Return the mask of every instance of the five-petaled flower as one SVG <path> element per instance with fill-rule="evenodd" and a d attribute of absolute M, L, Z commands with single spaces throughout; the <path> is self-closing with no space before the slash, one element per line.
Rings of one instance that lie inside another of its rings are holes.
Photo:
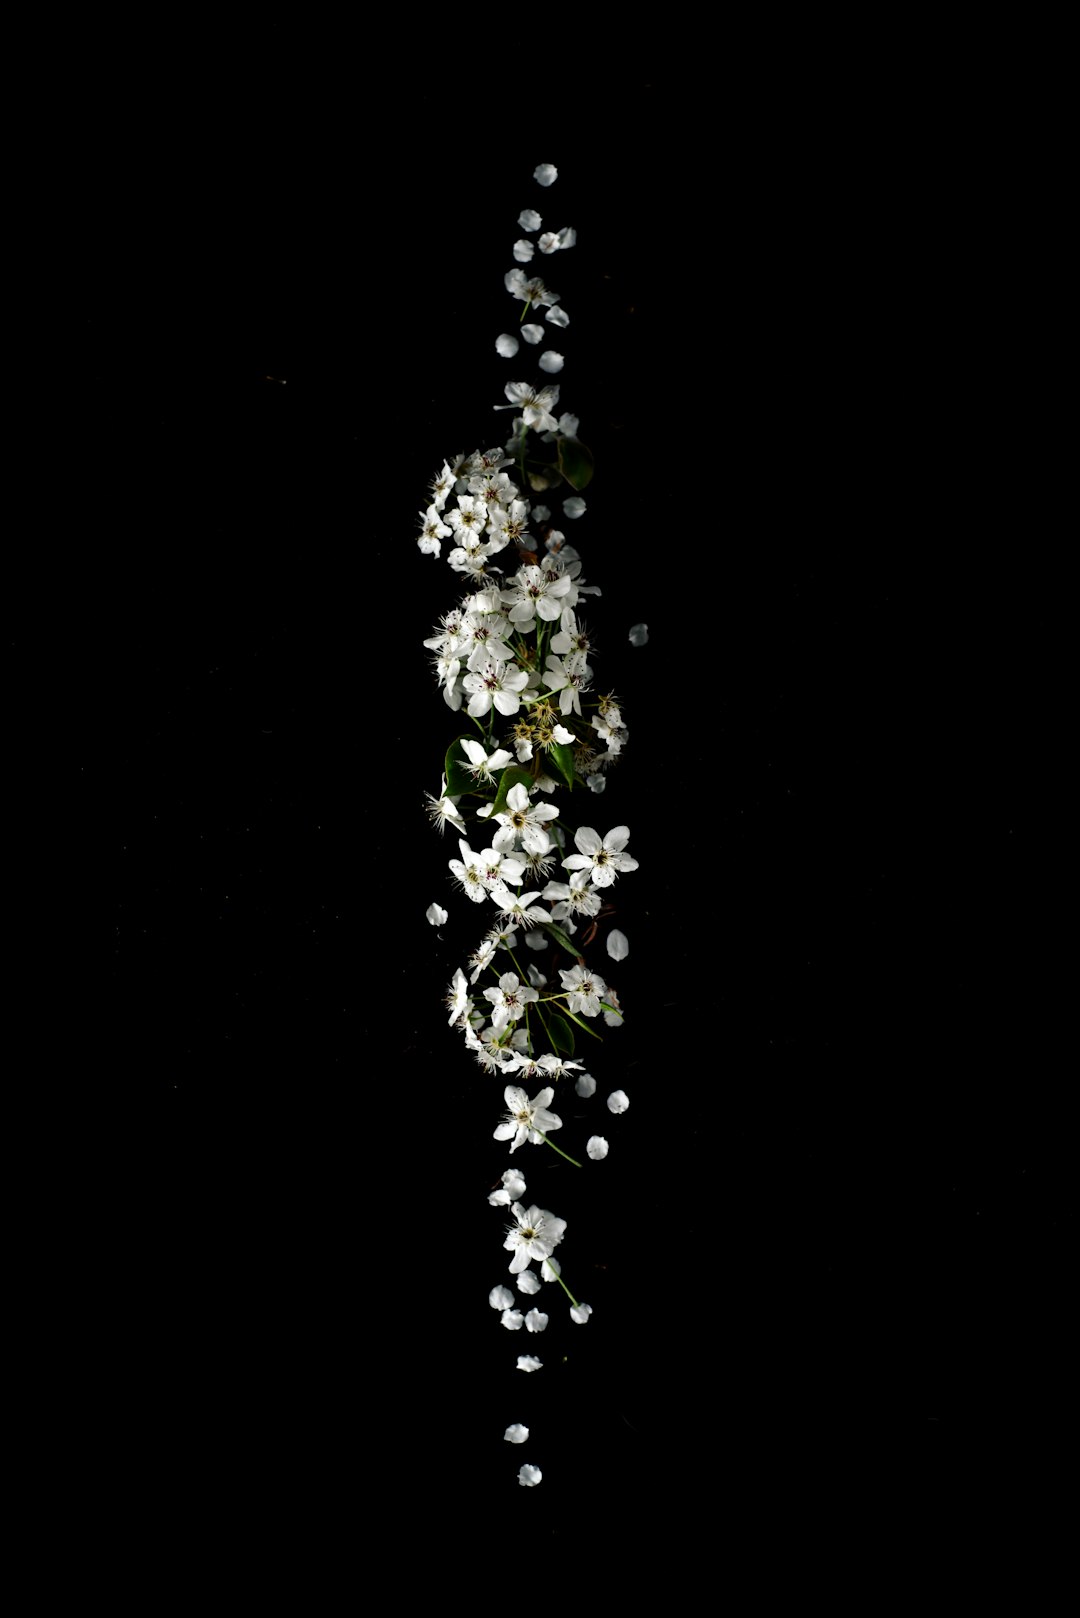
<path fill-rule="evenodd" d="M 542 1144 L 543 1135 L 562 1127 L 562 1121 L 557 1115 L 547 1110 L 554 1095 L 553 1087 L 542 1088 L 531 1102 L 524 1089 L 511 1085 L 504 1089 L 504 1099 L 509 1112 L 496 1129 L 493 1138 L 502 1141 L 509 1140 L 511 1153 L 528 1139 L 533 1144 Z"/>

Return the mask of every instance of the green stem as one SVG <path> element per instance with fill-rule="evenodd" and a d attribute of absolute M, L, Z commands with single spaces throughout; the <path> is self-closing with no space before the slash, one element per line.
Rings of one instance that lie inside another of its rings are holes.
<path fill-rule="evenodd" d="M 603 1036 L 601 1036 L 585 1022 L 583 1021 L 565 1005 L 563 1009 L 566 1016 L 593 1037 L 603 1042 Z M 550 1000 L 568 999 L 568 995 L 560 994 L 555 994 L 545 997 Z"/>
<path fill-rule="evenodd" d="M 537 1129 L 535 1131 L 541 1138 L 548 1145 L 573 1165 L 579 1167 L 583 1166 L 579 1161 L 572 1158 L 560 1148 L 556 1146 L 543 1132 Z"/>
<path fill-rule="evenodd" d="M 579 1303 L 570 1290 L 562 1280 L 561 1275 L 553 1270 L 552 1272 L 556 1281 L 562 1286 L 574 1307 L 580 1307 Z"/>

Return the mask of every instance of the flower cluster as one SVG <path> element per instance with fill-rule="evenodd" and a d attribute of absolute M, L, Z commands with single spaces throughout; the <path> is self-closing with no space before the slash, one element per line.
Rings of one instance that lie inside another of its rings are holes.
<path fill-rule="evenodd" d="M 625 1017 L 615 988 L 585 955 L 612 913 L 618 880 L 638 868 L 625 824 L 602 831 L 570 813 L 577 792 L 601 793 L 629 737 L 619 701 L 594 687 L 595 645 L 583 611 L 599 590 L 585 581 L 582 559 L 561 525 L 582 519 L 594 463 L 573 415 L 559 410 L 560 385 L 541 379 L 509 381 L 495 411 L 515 411 L 504 444 L 447 458 L 432 479 L 417 541 L 421 553 L 444 558 L 458 579 L 458 598 L 424 642 L 444 704 L 465 726 L 446 751 L 438 794 L 428 793 L 428 814 L 440 831 L 456 831 L 458 856 L 446 861 L 453 882 L 487 918 L 486 930 L 447 992 L 448 1021 L 484 1073 L 504 1076 L 504 1111 L 492 1134 L 513 1153 L 525 1144 L 548 1147 L 578 1169 L 608 1157 L 609 1142 L 593 1133 L 574 1157 L 551 1138 L 564 1124 L 553 1105 L 559 1084 L 572 1080 L 577 1098 L 588 1099 L 598 1086 L 576 1054 L 581 1035 L 602 1041 L 599 1027 L 620 1028 Z M 538 1204 L 525 1205 L 525 1176 L 510 1167 L 487 1200 L 511 1214 L 503 1245 L 518 1293 L 527 1298 L 553 1282 L 568 1295 L 572 1323 L 585 1324 L 593 1310 L 570 1292 L 556 1256 L 567 1222 Z M 519 266 L 575 246 L 573 227 L 544 230 L 541 215 L 529 207 L 521 212 L 505 289 L 522 307 L 517 334 L 500 333 L 495 352 L 506 360 L 543 341 L 545 328 L 528 316 L 546 309 L 545 323 L 563 331 L 571 324 L 559 294 Z M 504 1329 L 540 1334 L 550 1323 L 548 1311 L 523 1307 L 507 1285 L 498 1285 L 488 1295 Z M 624 933 L 607 928 L 607 955 L 616 966 L 629 952 Z M 545 348 L 537 362 L 548 378 L 565 367 L 563 354 Z M 553 165 L 540 164 L 533 177 L 546 190 L 558 177 Z M 529 1428 L 516 1421 L 503 1435 L 514 1445 L 529 1439 Z M 615 1090 L 606 1102 L 613 1117 L 629 1106 L 624 1091 Z M 517 1476 L 526 1487 L 540 1483 L 540 1470 L 527 1462 Z M 543 1368 L 539 1357 L 520 1355 L 517 1367 L 529 1373 Z M 435 902 L 426 917 L 441 927 L 449 913 Z M 546 501 L 561 498 L 561 518 Z"/>

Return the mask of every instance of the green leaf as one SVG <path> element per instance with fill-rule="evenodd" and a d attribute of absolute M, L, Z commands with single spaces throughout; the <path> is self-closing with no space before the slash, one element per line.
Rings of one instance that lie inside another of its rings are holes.
<path fill-rule="evenodd" d="M 476 782 L 468 767 L 467 757 L 461 746 L 461 738 L 457 738 L 450 746 L 445 756 L 444 769 L 447 783 L 445 795 L 453 797 L 476 791 Z"/>
<path fill-rule="evenodd" d="M 493 816 L 505 810 L 506 799 L 509 792 L 515 784 L 522 784 L 529 788 L 534 784 L 533 778 L 530 772 L 517 765 L 510 765 L 502 772 L 498 789 L 492 811 Z"/>
<path fill-rule="evenodd" d="M 558 467 L 568 483 L 577 491 L 586 487 L 592 478 L 594 470 L 594 458 L 589 448 L 575 438 L 560 438 L 558 442 Z"/>
<path fill-rule="evenodd" d="M 568 785 L 572 789 L 574 782 L 574 766 L 572 749 L 567 745 L 555 743 L 549 748 L 549 754 L 559 772 Z"/>
<path fill-rule="evenodd" d="M 572 1028 L 566 1020 L 557 1014 L 548 1018 L 549 1033 L 553 1044 L 558 1053 L 572 1057 L 575 1049 L 575 1040 Z"/>
<path fill-rule="evenodd" d="M 553 922 L 543 924 L 545 929 L 559 946 L 565 949 L 576 959 L 580 952 L 572 939 Z"/>

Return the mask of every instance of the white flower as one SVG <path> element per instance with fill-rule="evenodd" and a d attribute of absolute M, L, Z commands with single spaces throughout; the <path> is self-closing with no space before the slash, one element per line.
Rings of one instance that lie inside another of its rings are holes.
<path fill-rule="evenodd" d="M 512 1331 L 520 1330 L 524 1322 L 524 1316 L 519 1312 L 508 1308 L 501 1313 L 500 1322 L 503 1327 Z"/>
<path fill-rule="evenodd" d="M 448 912 L 436 903 L 432 903 L 425 912 L 426 919 L 432 926 L 439 927 L 446 923 L 448 919 Z"/>
<path fill-rule="evenodd" d="M 575 1091 L 580 1097 L 587 1098 L 592 1096 L 596 1090 L 596 1080 L 592 1075 L 586 1072 L 579 1075 L 575 1083 Z"/>
<path fill-rule="evenodd" d="M 481 856 L 475 854 L 464 839 L 459 839 L 460 860 L 452 859 L 448 861 L 448 866 L 471 901 L 483 903 L 487 890 L 483 877 L 483 862 Z"/>
<path fill-rule="evenodd" d="M 597 832 L 592 827 L 578 827 L 574 840 L 579 852 L 562 861 L 567 870 L 583 870 L 591 868 L 594 887 L 601 888 L 612 885 L 618 873 L 638 869 L 638 862 L 623 852 L 630 834 L 627 826 L 617 826 L 606 835 L 602 843 Z"/>
<path fill-rule="evenodd" d="M 558 656 L 548 656 L 544 672 L 544 677 L 551 692 L 559 692 L 560 709 L 563 716 L 567 717 L 572 710 L 581 716 L 580 694 L 585 690 L 592 671 L 580 654 L 573 654 L 564 661 Z"/>
<path fill-rule="evenodd" d="M 491 782 L 495 772 L 500 771 L 512 761 L 512 755 L 504 749 L 497 749 L 488 755 L 482 745 L 471 737 L 462 737 L 460 744 L 468 759 L 470 772 L 476 780 L 483 782 Z"/>
<path fill-rule="evenodd" d="M 610 1094 L 607 1100 L 608 1109 L 614 1114 L 622 1114 L 628 1109 L 629 1101 L 625 1091 L 620 1089 Z"/>
<path fill-rule="evenodd" d="M 613 929 L 608 936 L 606 944 L 607 954 L 618 963 L 628 957 L 629 949 L 628 939 L 620 929 Z"/>
<path fill-rule="evenodd" d="M 499 713 L 508 717 L 518 712 L 521 705 L 518 693 L 526 687 L 528 677 L 525 672 L 492 659 L 476 671 L 465 674 L 462 683 L 470 695 L 467 711 L 473 717 L 480 718 L 488 713 L 493 703 Z"/>
<path fill-rule="evenodd" d="M 510 334 L 501 334 L 496 341 L 496 351 L 501 357 L 512 358 L 518 351 L 520 345 L 517 338 Z"/>
<path fill-rule="evenodd" d="M 523 783 L 519 782 L 509 789 L 506 799 L 507 809 L 496 816 L 503 829 L 495 834 L 494 847 L 500 853 L 511 851 L 519 837 L 526 851 L 542 855 L 551 848 L 551 840 L 544 827 L 544 823 L 558 818 L 558 808 L 552 804 L 540 802 L 533 804 Z"/>
<path fill-rule="evenodd" d="M 534 232 L 540 229 L 542 222 L 541 216 L 534 209 L 524 209 L 518 217 L 517 223 L 520 228 L 528 232 Z"/>
<path fill-rule="evenodd" d="M 553 1087 L 545 1087 L 531 1102 L 524 1090 L 516 1086 L 507 1086 L 504 1091 L 504 1098 L 508 1111 L 506 1118 L 498 1126 L 492 1137 L 500 1141 L 511 1140 L 511 1153 L 528 1139 L 532 1144 L 542 1144 L 542 1134 L 562 1127 L 561 1118 L 547 1110 L 554 1095 Z"/>
<path fill-rule="evenodd" d="M 532 345 L 538 344 L 543 339 L 544 335 L 542 326 L 534 323 L 530 323 L 521 327 L 521 334 L 525 341 Z"/>
<path fill-rule="evenodd" d="M 606 982 L 597 974 L 577 965 L 568 971 L 560 969 L 560 977 L 564 991 L 568 992 L 569 1011 L 591 1017 L 597 1016 L 601 1009 L 600 1001 L 607 998 Z"/>
<path fill-rule="evenodd" d="M 502 1311 L 510 1309 L 514 1302 L 514 1295 L 506 1285 L 498 1285 L 491 1290 L 488 1298 L 489 1304 L 492 1308 Z"/>
<path fill-rule="evenodd" d="M 468 986 L 463 972 L 459 968 L 455 971 L 446 1000 L 451 1013 L 447 1024 L 451 1026 L 458 1022 L 464 1022 L 473 1003 L 468 993 Z"/>
<path fill-rule="evenodd" d="M 648 641 L 648 626 L 644 623 L 633 625 L 629 632 L 629 636 L 630 644 L 635 647 L 639 647 L 645 645 Z"/>
<path fill-rule="evenodd" d="M 516 261 L 523 263 L 529 262 L 533 258 L 535 250 L 534 244 L 523 238 L 515 242 L 513 246 L 513 255 Z"/>
<path fill-rule="evenodd" d="M 504 392 L 511 404 L 494 406 L 496 410 L 520 408 L 526 425 L 540 431 L 555 431 L 558 425 L 551 408 L 558 402 L 559 388 L 556 384 L 537 390 L 525 382 L 510 382 L 505 385 Z M 453 513 L 448 520 L 453 521 Z"/>
<path fill-rule="evenodd" d="M 438 557 L 441 553 L 441 540 L 450 537 L 452 531 L 441 519 L 438 508 L 432 503 L 421 516 L 421 532 L 416 543 L 423 554 L 432 554 Z"/>
<path fill-rule="evenodd" d="M 533 1258 L 541 1262 L 550 1256 L 554 1248 L 563 1238 L 567 1222 L 534 1205 L 527 1210 L 519 1203 L 515 1203 L 511 1210 L 516 1223 L 509 1227 L 503 1247 L 513 1254 L 509 1270 L 515 1275 L 526 1269 Z"/>
<path fill-rule="evenodd" d="M 598 1161 L 603 1160 L 609 1153 L 609 1144 L 604 1137 L 594 1135 L 588 1139 L 586 1148 L 588 1156 L 593 1160 Z"/>
<path fill-rule="evenodd" d="M 495 1030 L 501 1030 L 509 1021 L 518 1020 L 524 1015 L 527 1003 L 538 1001 L 538 991 L 530 986 L 521 984 L 516 974 L 511 972 L 501 975 L 497 988 L 488 988 L 483 991 L 484 996 L 493 1006 L 492 1019 Z"/>
<path fill-rule="evenodd" d="M 542 1479 L 542 1472 L 537 1466 L 525 1464 L 519 1469 L 518 1478 L 519 1484 L 523 1486 L 537 1486 Z"/>
<path fill-rule="evenodd" d="M 506 1429 L 504 1435 L 504 1440 L 514 1444 L 525 1442 L 529 1436 L 529 1428 L 519 1423 L 515 1423 Z"/>
<path fill-rule="evenodd" d="M 457 806 L 458 798 L 445 796 L 446 782 L 444 777 L 442 781 L 442 789 L 439 798 L 426 792 L 427 814 L 442 834 L 448 822 L 461 832 L 466 829 Z"/>
<path fill-rule="evenodd" d="M 533 176 L 537 183 L 546 188 L 553 184 L 558 176 L 557 167 L 549 163 L 541 163 L 534 171 Z"/>
<path fill-rule="evenodd" d="M 534 1307 L 525 1316 L 525 1324 L 528 1331 L 534 1333 L 543 1332 L 546 1328 L 550 1317 Z"/>
<path fill-rule="evenodd" d="M 517 1357 L 516 1368 L 525 1372 L 530 1373 L 542 1368 L 542 1361 L 537 1357 L 530 1355 L 521 1355 Z"/>
<path fill-rule="evenodd" d="M 556 373 L 562 370 L 564 366 L 564 356 L 556 351 L 546 349 L 541 355 L 538 362 L 541 369 L 550 374 Z"/>
<path fill-rule="evenodd" d="M 592 1312 L 592 1306 L 586 1303 L 577 1305 L 571 1308 L 570 1312 L 572 1320 L 576 1323 L 581 1324 L 587 1323 L 588 1319 Z"/>
<path fill-rule="evenodd" d="M 546 321 L 557 327 L 564 328 L 568 326 L 570 322 L 567 312 L 561 305 L 549 307 L 545 317 Z"/>
<path fill-rule="evenodd" d="M 509 1169 L 502 1174 L 502 1188 L 488 1195 L 488 1203 L 492 1206 L 508 1206 L 511 1202 L 518 1201 L 524 1195 L 526 1188 L 526 1181 L 517 1169 Z"/>
<path fill-rule="evenodd" d="M 529 1295 L 535 1294 L 541 1290 L 541 1283 L 534 1272 L 530 1269 L 526 1269 L 517 1276 L 516 1284 L 520 1292 Z M 503 1287 L 502 1291 L 509 1291 Z"/>
<path fill-rule="evenodd" d="M 604 1021 L 607 1026 L 612 1027 L 621 1026 L 624 1020 L 622 1014 L 618 996 L 614 988 L 609 985 L 607 991 L 606 1000 L 610 1009 L 604 1009 Z"/>
<path fill-rule="evenodd" d="M 560 300 L 560 295 L 548 289 L 539 277 L 527 278 L 520 266 L 516 266 L 504 276 L 504 286 L 517 299 L 526 303 L 527 307 L 535 305 L 539 307 L 557 304 Z"/>
<path fill-rule="evenodd" d="M 470 976 L 470 984 L 475 985 L 480 975 L 493 960 L 496 948 L 496 942 L 490 937 L 484 940 L 470 958 L 470 963 L 475 968 Z"/>

